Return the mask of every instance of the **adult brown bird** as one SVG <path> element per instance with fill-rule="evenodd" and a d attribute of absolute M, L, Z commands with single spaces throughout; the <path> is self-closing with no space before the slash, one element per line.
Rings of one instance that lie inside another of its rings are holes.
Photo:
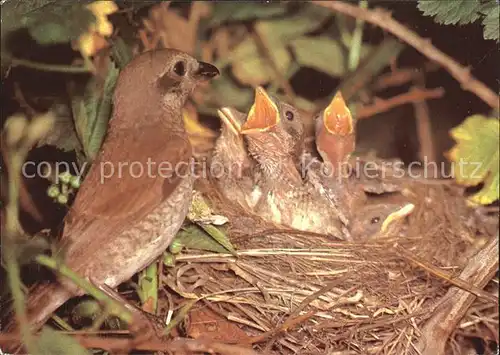
<path fill-rule="evenodd" d="M 184 126 L 181 111 L 188 97 L 197 84 L 219 75 L 217 68 L 210 64 L 198 61 L 186 53 L 171 49 L 162 49 L 143 53 L 132 60 L 120 73 L 114 93 L 114 107 L 107 134 L 100 153 L 91 167 L 67 216 L 60 243 L 60 249 L 67 266 L 96 285 L 105 285 L 114 288 L 154 261 L 168 246 L 183 222 L 191 202 L 193 178 L 189 168 L 192 152 Z M 35 287 L 27 299 L 28 318 L 34 328 L 41 326 L 56 309 L 72 297 L 82 295 L 83 291 L 67 280 L 61 278 L 59 283 Z"/>

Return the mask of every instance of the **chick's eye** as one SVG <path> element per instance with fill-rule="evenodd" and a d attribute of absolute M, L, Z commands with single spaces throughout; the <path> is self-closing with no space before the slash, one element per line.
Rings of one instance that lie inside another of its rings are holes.
<path fill-rule="evenodd" d="M 288 119 L 286 120 L 292 121 L 294 119 L 294 115 L 293 112 L 289 111 L 286 111 L 285 116 Z"/>
<path fill-rule="evenodd" d="M 371 220 L 371 224 L 375 224 L 379 222 L 380 220 L 380 218 L 378 217 L 373 217 Z"/>
<path fill-rule="evenodd" d="M 186 72 L 185 63 L 181 61 L 178 61 L 174 66 L 173 70 L 175 73 L 176 74 L 180 76 L 184 76 Z"/>

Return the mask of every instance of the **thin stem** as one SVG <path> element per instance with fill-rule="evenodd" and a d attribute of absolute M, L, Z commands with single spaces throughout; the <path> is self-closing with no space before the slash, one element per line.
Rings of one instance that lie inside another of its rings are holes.
<path fill-rule="evenodd" d="M 364 20 L 357 18 L 356 21 L 356 26 L 353 33 L 350 49 L 348 61 L 348 67 L 349 71 L 354 71 L 358 66 L 360 57 L 360 53 L 362 44 L 362 38 L 363 34 Z M 359 6 L 361 8 L 365 9 L 369 6 L 367 0 L 361 0 Z"/>
<path fill-rule="evenodd" d="M 55 64 L 51 64 L 41 63 L 23 59 L 15 58 L 11 58 L 11 66 L 22 66 L 43 71 L 57 72 L 68 73 L 92 73 L 92 68 L 87 65 L 83 66 L 71 66 Z"/>
<path fill-rule="evenodd" d="M 110 314 L 116 315 L 122 320 L 130 324 L 132 321 L 132 314 L 122 305 L 109 298 L 106 294 L 94 286 L 88 281 L 82 278 L 69 268 L 53 258 L 43 255 L 38 255 L 36 258 L 36 262 L 58 272 L 63 276 L 68 278 L 77 286 L 85 291 L 90 295 L 107 306 L 108 307 Z"/>
<path fill-rule="evenodd" d="M 19 184 L 21 176 L 21 167 L 24 160 L 24 155 L 22 151 L 11 152 L 11 158 L 9 161 L 9 167 L 10 175 L 8 191 L 9 200 L 6 209 L 6 223 L 5 227 L 6 241 L 4 250 L 5 254 L 5 262 L 10 288 L 12 293 L 13 303 L 21 334 L 24 343 L 29 353 L 36 353 L 36 345 L 30 330 L 24 305 L 25 301 L 20 274 L 20 268 L 17 262 L 16 257 L 14 241 L 15 237 L 20 229 L 18 220 L 19 210 Z"/>

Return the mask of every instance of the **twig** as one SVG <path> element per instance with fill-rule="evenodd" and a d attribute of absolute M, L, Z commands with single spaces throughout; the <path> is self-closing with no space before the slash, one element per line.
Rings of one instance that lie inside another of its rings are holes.
<path fill-rule="evenodd" d="M 341 91 L 344 99 L 348 101 L 363 88 L 387 66 L 391 60 L 397 58 L 401 52 L 406 46 L 398 40 L 391 37 L 386 37 L 383 42 L 370 52 L 368 56 L 359 64 L 355 71 L 349 74 L 336 89 L 336 91 Z M 320 101 L 318 103 L 318 107 L 324 107 L 329 103 Z"/>
<path fill-rule="evenodd" d="M 422 100 L 423 101 L 413 102 L 414 109 L 417 126 L 417 134 L 420 146 L 419 155 L 421 161 L 425 161 L 425 159 L 430 162 L 435 162 L 436 160 L 431 122 L 430 117 L 428 105 L 426 101 Z M 420 89 L 425 90 L 423 87 L 417 87 Z"/>
<path fill-rule="evenodd" d="M 388 88 L 402 85 L 409 82 L 413 81 L 419 77 L 424 72 L 426 73 L 435 71 L 441 67 L 434 62 L 427 62 L 423 68 L 403 68 L 397 69 L 386 74 L 380 76 L 373 85 L 372 89 L 376 91 L 380 91 Z"/>
<path fill-rule="evenodd" d="M 417 348 L 422 355 L 440 355 L 445 354 L 445 349 L 447 341 L 449 337 L 478 295 L 452 286 L 442 300 L 433 315 L 424 326 L 422 330 L 422 335 L 418 344 Z M 486 246 L 473 257 L 464 269 L 460 275 L 460 279 L 465 280 L 474 285 L 475 288 L 482 289 L 493 278 L 498 269 L 499 261 L 499 242 L 498 235 L 491 239 Z M 495 305 L 498 305 L 498 298 L 496 298 Z"/>
<path fill-rule="evenodd" d="M 21 178 L 19 182 L 19 202 L 21 209 L 27 213 L 37 222 L 41 223 L 43 220 L 42 214 L 34 202 L 27 188 L 25 181 Z M 5 165 L 8 167 L 9 163 L 8 162 L 9 157 L 2 144 L 1 151 Z M 5 178 L 2 173 L 2 176 L 0 177 L 1 181 L 2 190 L 8 186 L 8 184 Z M 3 190 L 2 195 L 4 194 Z"/>
<path fill-rule="evenodd" d="M 356 119 L 365 119 L 379 113 L 387 111 L 395 107 L 410 103 L 420 102 L 429 99 L 434 99 L 442 97 L 444 94 L 444 89 L 440 87 L 432 89 L 425 89 L 414 87 L 409 92 L 395 96 L 386 100 L 377 99 L 372 105 L 360 107 L 356 113 Z"/>
<path fill-rule="evenodd" d="M 410 45 L 429 58 L 444 67 L 461 85 L 462 89 L 472 92 L 486 103 L 497 110 L 500 110 L 499 96 L 484 84 L 471 75 L 470 69 L 459 64 L 451 57 L 447 55 L 432 45 L 430 40 L 421 38 L 418 34 L 412 31 L 397 21 L 393 19 L 389 11 L 379 8 L 372 10 L 365 9 L 340 1 L 312 1 L 312 3 L 328 8 L 371 23 L 389 32 Z"/>
<path fill-rule="evenodd" d="M 133 322 L 133 314 L 127 307 L 109 297 L 108 294 L 96 287 L 89 281 L 80 277 L 79 275 L 57 260 L 54 259 L 45 255 L 38 255 L 36 258 L 37 263 L 47 267 L 70 279 L 74 284 L 84 290 L 98 301 L 102 302 L 108 309 L 110 314 L 115 315 L 125 322 L 129 324 Z"/>

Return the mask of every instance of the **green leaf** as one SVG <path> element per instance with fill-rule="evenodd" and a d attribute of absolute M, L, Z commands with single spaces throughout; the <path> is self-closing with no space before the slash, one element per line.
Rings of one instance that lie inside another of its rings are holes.
<path fill-rule="evenodd" d="M 484 27 L 484 39 L 491 40 L 499 40 L 499 36 L 500 30 L 499 26 L 500 20 L 499 16 L 500 12 L 500 5 L 493 3 L 493 6 L 490 6 L 486 13 L 486 17 L 483 20 L 482 24 Z"/>
<path fill-rule="evenodd" d="M 456 0 L 450 1 L 444 0 L 419 0 L 417 6 L 420 11 L 422 11 L 425 16 L 430 16 L 434 17 L 434 21 L 438 23 L 447 25 L 452 24 L 458 24 L 462 25 L 471 23 L 477 20 L 480 16 L 481 4 L 479 0 Z"/>
<path fill-rule="evenodd" d="M 308 3 L 304 5 L 303 9 L 296 14 L 282 19 L 262 21 L 257 22 L 254 29 L 269 42 L 267 43 L 272 47 L 275 45 L 285 45 L 290 41 L 296 38 L 313 31 L 320 27 L 332 16 L 331 13 L 317 6 Z"/>
<path fill-rule="evenodd" d="M 74 339 L 72 337 L 60 332 L 57 332 L 48 327 L 43 327 L 37 343 L 39 355 L 64 355 L 68 354 L 81 355 L 90 355 L 90 352 L 83 347 Z"/>
<path fill-rule="evenodd" d="M 253 38 L 249 37 L 237 46 L 230 55 L 230 60 L 232 63 L 232 70 L 235 77 L 239 80 L 241 84 L 252 86 L 262 85 L 271 81 L 275 78 L 275 74 L 269 61 L 271 59 L 266 59 L 262 54 Z M 280 45 L 275 45 L 269 53 L 280 72 L 285 74 L 292 61 L 291 55 L 285 47 Z"/>
<path fill-rule="evenodd" d="M 57 2 L 54 0 L 37 0 L 25 1 L 11 0 L 1 1 L 2 20 L 1 31 L 2 42 L 3 41 L 7 33 L 18 29 L 24 27 L 24 22 L 19 20 L 24 18 L 31 13 L 31 14 L 41 11 L 45 6 L 49 6 Z M 9 13 L 9 16 L 4 15 Z"/>
<path fill-rule="evenodd" d="M 457 143 L 446 155 L 452 162 L 453 170 L 457 183 L 467 186 L 474 186 L 484 181 L 484 187 L 469 199 L 473 202 L 480 204 L 490 204 L 499 198 L 499 192 L 500 124 L 498 119 L 492 118 L 487 118 L 481 115 L 474 115 L 469 117 L 460 125 L 454 128 L 450 131 L 450 135 Z"/>
<path fill-rule="evenodd" d="M 204 224 L 198 223 L 199 226 L 209 235 L 232 254 L 236 256 L 236 251 L 234 247 L 232 245 L 227 235 L 219 228 L 213 225 L 209 224 Z"/>
<path fill-rule="evenodd" d="M 326 36 L 319 37 L 304 37 L 293 40 L 290 44 L 293 49 L 297 61 L 300 65 L 313 68 L 331 75 L 332 76 L 342 76 L 346 73 L 345 54 L 340 44 L 336 41 Z"/>
<path fill-rule="evenodd" d="M 72 105 L 74 118 L 77 132 L 83 145 L 83 148 L 87 159 L 93 161 L 100 148 L 106 132 L 111 113 L 112 97 L 117 78 L 118 78 L 119 70 L 112 61 L 110 61 L 107 76 L 102 84 L 97 77 L 93 77 L 87 85 L 85 92 L 83 97 L 73 96 Z"/>
<path fill-rule="evenodd" d="M 68 107 L 64 105 L 55 105 L 52 110 L 55 120 L 54 125 L 50 132 L 40 139 L 37 144 L 38 148 L 44 145 L 52 145 L 64 151 L 70 151 L 79 150 L 82 148 L 79 140 L 76 134 L 74 123 L 68 111 Z"/>
<path fill-rule="evenodd" d="M 232 250 L 234 253 L 234 249 L 228 240 L 227 240 L 225 244 L 230 246 L 230 249 L 225 248 L 224 246 L 202 230 L 198 226 L 192 225 L 178 232 L 176 236 L 176 240 L 184 246 L 191 249 L 204 250 L 219 253 L 227 253 Z"/>
<path fill-rule="evenodd" d="M 133 56 L 131 49 L 121 37 L 118 37 L 112 40 L 111 53 L 113 59 L 117 64 L 118 68 L 121 70 L 129 63 Z"/>
<path fill-rule="evenodd" d="M 34 12 L 30 12 L 21 19 L 21 23 L 28 28 L 30 35 L 39 43 L 43 45 L 50 44 L 66 43 L 77 39 L 80 35 L 88 30 L 90 24 L 94 23 L 96 19 L 90 10 L 86 8 L 84 3 L 78 2 L 74 3 L 68 2 L 56 2 L 47 5 Z"/>
<path fill-rule="evenodd" d="M 214 91 L 214 95 L 216 99 L 220 101 L 214 103 L 214 106 L 218 107 L 225 106 L 230 106 L 244 111 L 248 110 L 249 107 L 253 101 L 254 97 L 253 98 L 254 93 L 252 88 L 237 86 L 227 73 L 224 76 L 223 72 L 221 76 L 220 80 L 216 80 L 212 82 L 212 87 Z"/>
<path fill-rule="evenodd" d="M 213 10 L 213 14 L 208 25 L 211 27 L 217 26 L 223 23 L 227 22 L 251 20 L 258 18 L 259 19 L 282 15 L 286 12 L 287 8 L 284 4 L 275 3 L 263 4 L 248 2 L 225 2 L 221 1 L 215 3 Z"/>

